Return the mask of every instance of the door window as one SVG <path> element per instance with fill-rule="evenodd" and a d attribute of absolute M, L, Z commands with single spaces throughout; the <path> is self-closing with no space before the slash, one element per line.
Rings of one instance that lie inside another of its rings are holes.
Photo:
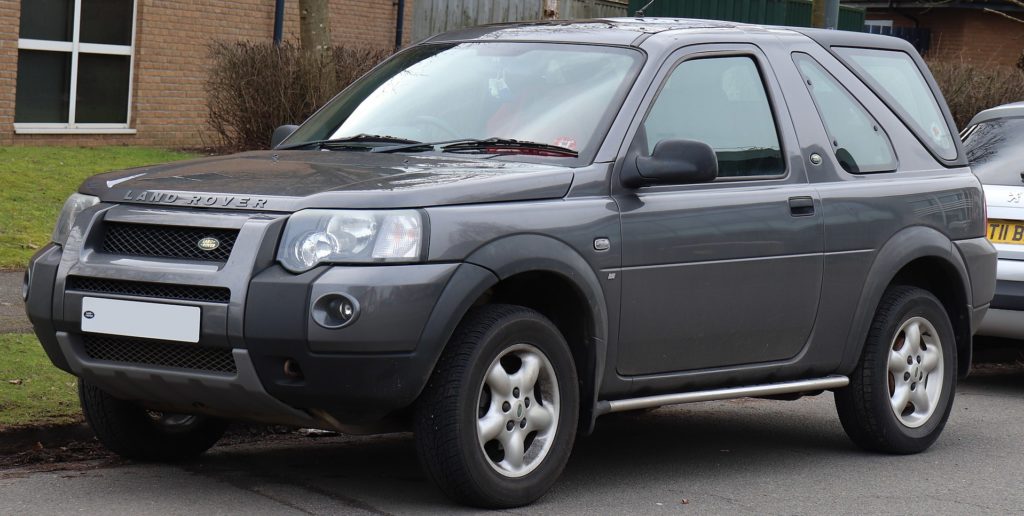
<path fill-rule="evenodd" d="M 809 55 L 794 53 L 794 59 L 823 122 L 840 165 L 849 173 L 859 173 L 889 171 L 896 170 L 896 161 L 893 149 L 885 133 L 862 105 L 830 74 Z"/>
<path fill-rule="evenodd" d="M 641 145 L 649 154 L 658 142 L 669 139 L 685 139 L 705 142 L 714 149 L 718 157 L 719 177 L 746 177 L 773 176 L 783 174 L 785 167 L 775 121 L 761 75 L 753 58 L 746 56 L 729 56 L 687 60 L 675 68 L 649 112 L 638 137 L 646 139 L 646 145 Z"/>

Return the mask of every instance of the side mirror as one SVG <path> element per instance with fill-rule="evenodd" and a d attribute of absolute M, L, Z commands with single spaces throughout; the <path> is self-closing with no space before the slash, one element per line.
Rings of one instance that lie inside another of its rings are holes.
<path fill-rule="evenodd" d="M 718 161 L 714 150 L 707 143 L 690 140 L 678 139 L 674 140 L 663 140 L 657 143 L 650 156 L 643 156 L 636 152 L 631 153 L 623 169 L 622 181 L 625 186 L 632 188 L 648 185 L 681 184 L 703 183 L 712 181 L 718 176 Z"/>
<path fill-rule="evenodd" d="M 282 125 L 275 129 L 272 134 L 270 147 L 271 149 L 275 148 L 298 129 L 299 125 Z"/>

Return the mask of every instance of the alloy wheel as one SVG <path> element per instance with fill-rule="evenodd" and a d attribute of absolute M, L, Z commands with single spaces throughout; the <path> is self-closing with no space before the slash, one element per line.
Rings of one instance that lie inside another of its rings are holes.
<path fill-rule="evenodd" d="M 477 437 L 488 463 L 499 473 L 508 477 L 521 477 L 533 471 L 544 459 L 550 450 L 558 427 L 559 393 L 554 369 L 546 356 L 534 346 L 525 343 L 514 345 L 506 349 L 492 362 L 480 386 L 478 402 Z"/>
<path fill-rule="evenodd" d="M 888 387 L 892 411 L 903 425 L 912 428 L 919 427 L 928 421 L 937 407 L 942 390 L 944 366 L 940 339 L 934 326 L 924 317 L 912 317 L 902 324 L 892 340 L 888 362 Z"/>

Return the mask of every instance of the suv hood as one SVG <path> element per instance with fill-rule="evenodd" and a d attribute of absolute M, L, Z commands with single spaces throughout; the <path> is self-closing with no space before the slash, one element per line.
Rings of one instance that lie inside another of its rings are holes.
<path fill-rule="evenodd" d="M 131 169 L 94 176 L 84 182 L 80 191 L 109 202 L 133 203 L 227 209 L 248 209 L 290 212 L 307 208 L 409 208 L 457 204 L 561 198 L 568 191 L 574 175 L 571 168 L 488 159 L 430 155 L 422 156 L 351 151 L 258 151 L 246 153 Z"/>

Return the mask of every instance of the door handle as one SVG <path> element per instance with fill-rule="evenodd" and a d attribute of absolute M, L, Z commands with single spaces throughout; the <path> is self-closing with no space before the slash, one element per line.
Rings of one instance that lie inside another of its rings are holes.
<path fill-rule="evenodd" d="M 789 198 L 790 211 L 792 216 L 809 216 L 814 214 L 814 202 L 811 196 L 800 196 L 798 197 L 793 197 Z"/>

